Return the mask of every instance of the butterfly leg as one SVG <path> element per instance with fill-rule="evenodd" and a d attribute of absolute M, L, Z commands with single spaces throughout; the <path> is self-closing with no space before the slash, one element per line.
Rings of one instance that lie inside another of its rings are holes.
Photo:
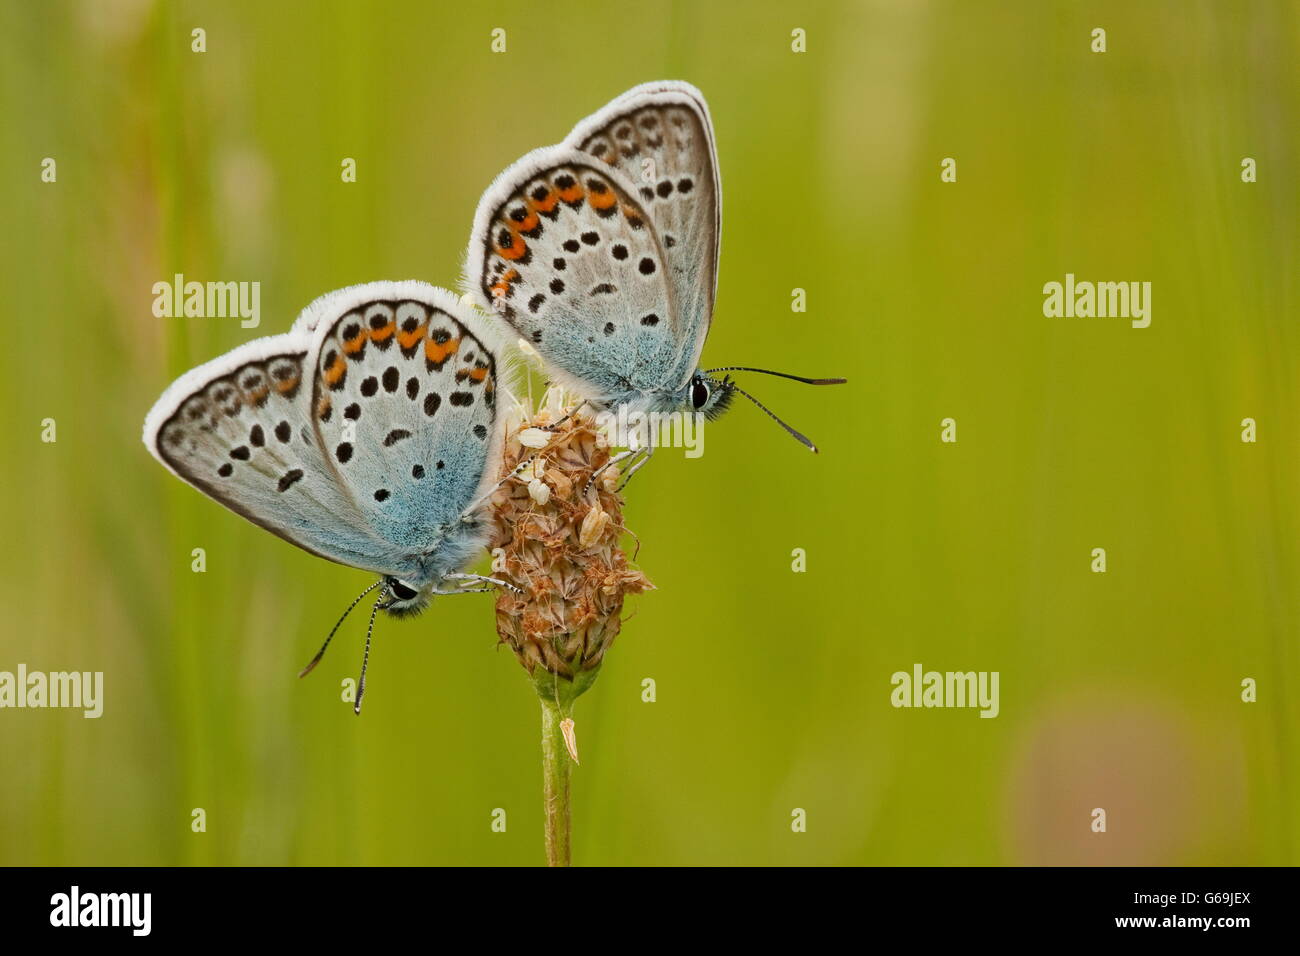
<path fill-rule="evenodd" d="M 570 419 L 579 414 L 584 407 L 589 403 L 585 399 L 576 406 L 557 421 L 550 425 L 539 427 L 543 431 L 554 431 Z"/>
<path fill-rule="evenodd" d="M 523 590 L 516 586 L 498 578 L 469 573 L 452 573 L 444 576 L 443 580 L 471 582 L 492 584 L 506 589 L 517 594 L 522 594 Z M 449 593 L 471 593 L 465 589 L 464 590 Z M 491 588 L 475 589 L 476 591 L 485 591 L 492 590 Z"/>
<path fill-rule="evenodd" d="M 461 515 L 461 521 L 470 522 L 476 520 L 476 512 L 502 487 L 510 480 L 525 471 L 537 457 L 536 453 L 520 463 L 507 475 L 501 479 L 490 489 L 468 506 Z"/>
<path fill-rule="evenodd" d="M 644 450 L 644 455 L 630 466 L 625 473 L 621 482 L 617 487 L 616 491 L 622 491 L 628 484 L 632 476 L 646 464 L 650 459 L 653 453 L 654 445 L 647 445 Z"/>
<path fill-rule="evenodd" d="M 584 496 L 588 493 L 593 485 L 608 468 L 618 466 L 623 462 L 637 456 L 643 456 L 631 466 L 619 487 L 620 490 L 627 483 L 627 479 L 647 461 L 653 452 L 653 444 L 629 449 L 612 456 L 604 465 L 595 470 L 584 487 L 583 492 Z"/>
<path fill-rule="evenodd" d="M 618 465 L 630 457 L 639 453 L 641 449 L 629 449 L 612 456 L 607 462 L 594 471 L 584 486 L 583 491 L 584 496 L 588 493 L 593 485 L 607 469 Z"/>

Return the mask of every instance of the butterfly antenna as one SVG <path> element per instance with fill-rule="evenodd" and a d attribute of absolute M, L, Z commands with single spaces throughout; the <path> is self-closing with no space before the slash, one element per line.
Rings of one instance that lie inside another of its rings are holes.
<path fill-rule="evenodd" d="M 844 384 L 848 381 L 843 378 L 809 378 L 781 372 L 751 367 L 734 367 L 723 367 L 704 370 L 705 374 L 711 374 L 719 372 L 726 372 L 739 371 L 760 373 L 792 380 L 811 385 L 825 385 Z"/>
<path fill-rule="evenodd" d="M 363 656 L 363 662 L 360 674 L 354 708 L 354 713 L 359 716 L 361 711 L 362 699 L 364 694 L 367 669 L 374 623 L 377 612 L 383 605 L 388 593 L 386 587 L 380 594 L 372 609 L 369 622 Z"/>
<path fill-rule="evenodd" d="M 330 632 L 321 648 L 305 668 L 300 672 L 299 677 L 304 677 L 312 671 L 322 658 L 333 637 L 349 614 L 361 600 L 364 597 L 382 583 L 382 578 L 372 584 L 353 600 Z"/>
<path fill-rule="evenodd" d="M 725 388 L 739 393 L 748 399 L 775 421 L 793 437 L 815 454 L 819 451 L 812 441 L 784 421 L 752 395 L 742 389 L 733 382 L 726 380 L 723 384 Z"/>

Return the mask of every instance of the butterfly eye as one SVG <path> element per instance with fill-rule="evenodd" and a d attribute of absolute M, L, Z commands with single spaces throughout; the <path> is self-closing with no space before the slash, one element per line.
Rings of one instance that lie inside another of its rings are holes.
<path fill-rule="evenodd" d="M 692 406 L 697 410 L 703 408 L 708 401 L 710 395 L 710 391 L 706 383 L 698 379 L 692 384 L 691 395 Z"/>
<path fill-rule="evenodd" d="M 410 600 L 416 597 L 418 592 L 395 579 L 390 581 L 389 587 L 397 599 L 404 601 Z"/>

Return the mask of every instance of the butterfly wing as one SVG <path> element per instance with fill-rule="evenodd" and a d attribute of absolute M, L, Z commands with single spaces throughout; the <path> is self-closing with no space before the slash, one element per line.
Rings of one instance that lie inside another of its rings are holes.
<path fill-rule="evenodd" d="M 315 324 L 314 373 L 310 402 L 313 427 L 326 454 L 327 466 L 368 528 L 402 555 L 424 555 L 460 518 L 482 488 L 494 478 L 504 418 L 497 414 L 497 366 L 494 350 L 470 330 L 472 312 L 451 293 L 419 282 L 375 283 L 343 291 L 321 308 L 328 315 Z"/>
<path fill-rule="evenodd" d="M 544 356 L 557 377 L 589 398 L 611 400 L 634 392 L 661 389 L 672 375 L 681 335 L 663 245 L 634 187 L 621 172 L 588 155 L 563 147 L 549 147 L 532 152 L 503 172 L 481 198 L 470 241 L 467 270 L 475 299 L 496 311 Z"/>
<path fill-rule="evenodd" d="M 145 418 L 144 443 L 160 462 L 184 481 L 248 520 L 312 553 L 345 564 L 375 569 L 374 556 L 385 548 L 368 532 L 360 515 L 335 481 L 322 457 L 306 410 L 310 393 L 309 338 L 293 333 L 252 341 L 183 375 L 165 392 Z"/>
<path fill-rule="evenodd" d="M 324 296 L 306 309 L 289 334 L 253 341 L 184 375 L 165 392 L 146 418 L 144 439 L 151 452 L 177 476 L 250 521 L 312 553 L 343 564 L 413 579 L 421 577 L 437 529 L 456 519 L 485 481 L 495 415 L 495 364 L 491 354 L 450 313 L 461 307 L 452 294 L 421 283 L 381 283 L 350 288 Z M 404 354 L 398 323 L 420 315 L 431 338 L 444 328 L 474 346 L 441 344 L 451 355 L 435 368 L 426 368 Z M 336 362 L 353 317 L 391 314 L 393 321 L 345 360 L 342 375 Z M 366 401 L 367 422 L 351 421 L 354 452 L 348 462 L 338 461 L 346 408 Z M 452 406 L 452 384 L 463 367 L 476 402 Z M 435 392 L 455 411 L 437 423 L 425 410 Z M 401 392 L 386 390 L 384 375 L 396 363 L 404 373 Z M 406 398 L 406 381 L 416 377 L 422 402 Z M 421 460 L 431 481 L 422 482 L 411 475 Z M 383 443 L 394 430 L 407 430 L 412 438 Z M 387 329 L 389 349 L 371 348 Z M 379 383 L 374 395 L 365 395 L 372 373 Z M 373 494 L 382 486 L 391 492 L 381 502 Z M 479 438 L 479 423 L 487 429 L 487 438 Z M 406 405 L 390 400 L 400 393 Z M 474 381 L 481 363 L 487 369 Z"/>
<path fill-rule="evenodd" d="M 713 127 L 703 95 L 692 84 L 664 81 L 636 86 L 576 125 L 564 144 L 591 155 L 623 173 L 637 187 L 637 193 L 653 222 L 667 258 L 674 296 L 683 328 L 682 349 L 678 368 L 682 384 L 696 366 L 709 328 L 715 301 L 720 240 L 721 190 Z"/>

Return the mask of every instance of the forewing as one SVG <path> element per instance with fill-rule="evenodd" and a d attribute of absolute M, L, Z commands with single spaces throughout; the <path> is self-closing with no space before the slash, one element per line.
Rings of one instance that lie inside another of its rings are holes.
<path fill-rule="evenodd" d="M 425 554 L 460 517 L 483 484 L 500 443 L 497 408 L 497 367 L 493 351 L 468 328 L 469 310 L 449 292 L 414 282 L 373 284 L 360 289 L 333 317 L 319 322 L 311 402 L 315 430 L 331 467 L 370 529 L 402 553 Z"/>
<path fill-rule="evenodd" d="M 661 388 L 673 375 L 681 332 L 663 250 L 652 222 L 627 178 L 587 154 L 553 146 L 528 155 L 500 175 L 481 200 L 472 236 L 467 267 L 478 299 L 497 312 L 559 372 L 591 398 L 616 398 L 631 391 Z"/>
<path fill-rule="evenodd" d="M 713 129 L 702 93 L 686 83 L 660 82 L 632 89 L 577 125 L 565 143 L 619 170 L 636 185 L 638 195 L 654 223 L 669 265 L 675 301 L 686 333 L 683 366 L 693 371 L 708 331 L 714 306 L 720 241 L 721 192 Z"/>
<path fill-rule="evenodd" d="M 144 440 L 150 451 L 177 476 L 241 516 L 314 554 L 349 565 L 382 571 L 384 546 L 367 531 L 362 519 L 322 458 L 307 412 L 311 377 L 304 378 L 310 344 L 304 336 L 291 334 L 253 341 L 184 375 L 165 392 L 146 418 Z"/>

